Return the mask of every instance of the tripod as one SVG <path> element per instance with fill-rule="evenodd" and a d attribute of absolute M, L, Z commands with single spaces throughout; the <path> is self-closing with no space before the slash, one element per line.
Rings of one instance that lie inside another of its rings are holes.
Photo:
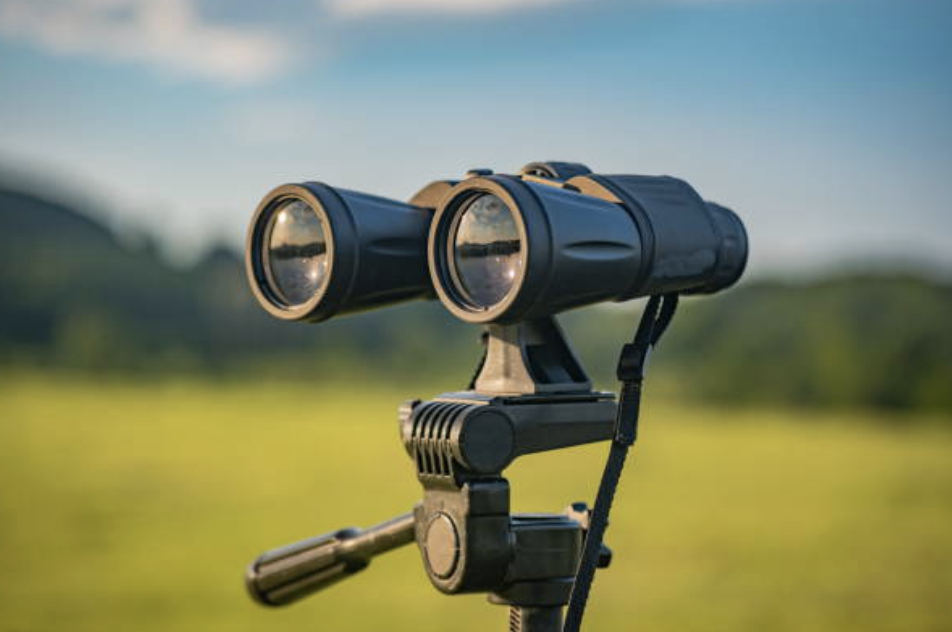
<path fill-rule="evenodd" d="M 571 598 L 584 604 L 589 584 L 580 596 L 572 592 L 578 575 L 609 566 L 612 552 L 600 542 L 608 514 L 603 506 L 604 478 L 594 516 L 584 503 L 575 503 L 559 514 L 510 514 L 510 486 L 501 472 L 519 456 L 611 439 L 633 443 L 635 427 L 619 429 L 617 404 L 614 394 L 595 391 L 553 316 L 512 325 L 489 325 L 486 353 L 469 390 L 442 394 L 429 401 L 411 400 L 399 407 L 401 438 L 425 493 L 413 511 L 366 530 L 345 529 L 263 554 L 249 568 L 245 580 L 253 599 L 271 607 L 292 602 L 364 569 L 374 556 L 415 541 L 422 555 L 424 568 L 432 584 L 445 594 L 486 592 L 491 603 L 510 606 L 511 632 L 563 632 L 562 611 Z M 640 379 L 648 346 L 646 341 L 636 368 L 624 352 L 618 372 L 635 371 Z M 607 504 L 615 491 L 611 484 Z M 656 298 L 648 306 L 657 310 Z M 591 528 L 595 538 L 585 538 Z"/>

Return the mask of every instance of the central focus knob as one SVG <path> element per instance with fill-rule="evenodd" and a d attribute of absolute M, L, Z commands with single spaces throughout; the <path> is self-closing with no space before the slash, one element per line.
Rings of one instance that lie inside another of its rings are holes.
<path fill-rule="evenodd" d="M 460 543 L 456 528 L 449 516 L 443 513 L 438 513 L 430 522 L 427 528 L 425 543 L 425 550 L 427 563 L 433 574 L 442 579 L 450 576 L 456 568 L 459 555 L 459 549 Z"/>

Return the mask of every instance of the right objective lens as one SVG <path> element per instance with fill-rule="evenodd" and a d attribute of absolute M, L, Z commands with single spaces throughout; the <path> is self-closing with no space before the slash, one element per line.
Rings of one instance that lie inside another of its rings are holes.
<path fill-rule="evenodd" d="M 471 201 L 462 212 L 453 239 L 452 254 L 460 291 L 476 308 L 487 309 L 501 302 L 510 292 L 524 265 L 524 253 L 516 221 L 509 207 L 496 195 L 483 193 Z"/>

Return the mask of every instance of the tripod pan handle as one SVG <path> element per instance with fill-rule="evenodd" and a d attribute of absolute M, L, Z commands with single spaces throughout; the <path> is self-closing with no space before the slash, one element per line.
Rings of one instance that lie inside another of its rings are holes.
<path fill-rule="evenodd" d="M 414 538 L 414 518 L 411 512 L 367 529 L 348 528 L 309 539 L 264 553 L 249 566 L 245 577 L 246 585 L 253 599 L 266 606 L 278 606 L 288 604 L 327 587 L 367 567 L 374 556 L 410 543 Z"/>

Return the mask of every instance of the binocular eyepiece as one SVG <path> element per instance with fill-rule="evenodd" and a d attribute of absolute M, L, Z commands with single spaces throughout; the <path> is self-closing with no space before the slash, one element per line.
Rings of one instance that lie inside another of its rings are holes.
<path fill-rule="evenodd" d="M 427 186 L 406 203 L 312 182 L 279 186 L 264 198 L 251 221 L 246 250 L 246 270 L 256 298 L 269 313 L 282 319 L 319 322 L 340 314 L 370 309 L 408 300 L 436 296 L 451 313 L 466 322 L 509 324 L 603 301 L 621 301 L 661 293 L 713 293 L 733 285 L 742 275 L 748 255 L 747 235 L 740 219 L 729 209 L 703 200 L 687 182 L 666 176 L 600 175 L 577 163 L 549 162 L 527 164 L 518 175 L 499 175 L 477 170 L 461 181 L 438 181 Z"/>

